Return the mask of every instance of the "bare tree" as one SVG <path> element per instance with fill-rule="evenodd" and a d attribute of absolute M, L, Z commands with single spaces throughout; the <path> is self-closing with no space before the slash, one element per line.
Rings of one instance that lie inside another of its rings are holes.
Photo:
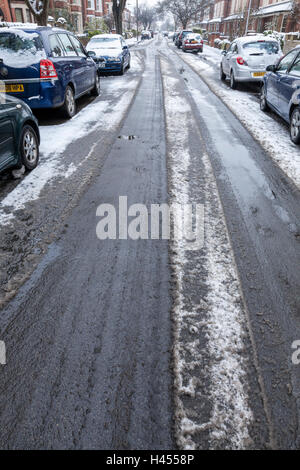
<path fill-rule="evenodd" d="M 115 23 L 116 29 L 117 34 L 122 34 L 123 31 L 122 22 L 123 13 L 126 5 L 126 0 L 113 0 L 113 5 L 112 9 Z"/>
<path fill-rule="evenodd" d="M 48 22 L 49 0 L 25 0 L 26 4 L 33 15 L 35 20 L 38 25 L 42 26 L 46 26 Z"/>
<path fill-rule="evenodd" d="M 161 0 L 158 5 L 158 12 L 169 12 L 176 16 L 182 25 L 183 29 L 187 29 L 186 28 L 188 24 L 199 12 L 203 4 L 203 0 Z"/>
<path fill-rule="evenodd" d="M 104 23 L 108 29 L 110 33 L 111 33 L 115 26 L 114 18 L 113 14 L 109 14 L 103 17 L 103 19 Z"/>
<path fill-rule="evenodd" d="M 150 8 L 144 5 L 138 9 L 138 13 L 140 20 L 143 25 L 144 29 L 150 29 L 155 19 L 157 13 L 155 8 Z"/>

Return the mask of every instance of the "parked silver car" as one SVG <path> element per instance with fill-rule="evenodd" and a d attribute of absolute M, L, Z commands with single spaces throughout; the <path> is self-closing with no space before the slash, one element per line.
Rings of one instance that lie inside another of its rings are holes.
<path fill-rule="evenodd" d="M 226 78 L 230 78 L 230 85 L 232 89 L 236 89 L 239 82 L 261 82 L 266 72 L 266 67 L 275 64 L 283 56 L 279 43 L 275 39 L 260 35 L 255 36 L 248 36 L 235 39 L 231 44 L 228 50 L 222 52 L 222 58 L 220 66 L 220 76 L 221 80 L 225 80 Z"/>

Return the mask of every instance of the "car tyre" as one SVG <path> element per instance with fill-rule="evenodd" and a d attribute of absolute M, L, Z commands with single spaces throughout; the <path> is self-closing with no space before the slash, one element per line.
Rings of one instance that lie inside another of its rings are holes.
<path fill-rule="evenodd" d="M 100 78 L 97 73 L 96 75 L 94 88 L 91 90 L 91 94 L 92 96 L 96 96 L 96 97 L 100 95 Z"/>
<path fill-rule="evenodd" d="M 127 69 L 129 70 L 131 67 L 131 60 L 130 58 L 128 64 Z"/>
<path fill-rule="evenodd" d="M 71 119 L 76 113 L 76 105 L 74 93 L 73 89 L 68 85 L 66 88 L 65 93 L 65 98 L 64 103 L 61 109 L 62 113 L 67 119 Z"/>
<path fill-rule="evenodd" d="M 124 74 L 124 63 L 122 63 L 122 67 L 119 73 L 120 76 L 123 76 Z"/>
<path fill-rule="evenodd" d="M 226 75 L 223 70 L 222 64 L 220 64 L 220 79 L 223 81 L 227 80 L 226 79 Z"/>
<path fill-rule="evenodd" d="M 37 166 L 39 159 L 39 145 L 38 138 L 36 132 L 32 126 L 27 124 L 23 127 L 20 139 L 20 153 L 21 157 L 22 165 L 24 165 L 26 169 L 31 171 Z"/>
<path fill-rule="evenodd" d="M 269 107 L 267 103 L 265 91 L 265 86 L 263 85 L 261 89 L 260 98 L 260 108 L 263 112 L 267 112 L 269 111 Z"/>
<path fill-rule="evenodd" d="M 236 88 L 237 90 L 238 84 L 236 80 L 235 81 L 234 73 L 235 72 L 231 71 L 230 78 L 230 85 L 231 89 L 235 90 Z"/>
<path fill-rule="evenodd" d="M 294 144 L 300 144 L 300 106 L 296 106 L 298 107 L 295 107 L 291 115 L 290 124 L 290 135 L 291 139 Z"/>

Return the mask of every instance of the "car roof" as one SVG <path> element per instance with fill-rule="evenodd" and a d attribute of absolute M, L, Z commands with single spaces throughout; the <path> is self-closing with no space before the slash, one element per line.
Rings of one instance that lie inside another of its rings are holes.
<path fill-rule="evenodd" d="M 71 33 L 62 28 L 43 26 L 30 27 L 26 26 L 15 26 L 15 25 L 11 27 L 5 27 L 0 29 L 0 33 L 3 32 L 21 31 L 28 32 L 36 33 L 41 32 L 50 32 L 55 31 L 53 32 L 58 32 Z"/>
<path fill-rule="evenodd" d="M 266 36 L 262 34 L 263 35 L 257 35 L 240 37 L 235 39 L 235 41 L 239 42 L 242 44 L 243 44 L 260 41 L 272 41 L 272 42 L 276 41 L 278 42 L 276 38 L 268 36 Z"/>
<path fill-rule="evenodd" d="M 95 35 L 91 37 L 91 39 L 98 38 L 120 38 L 118 39 L 122 38 L 122 36 L 118 34 L 98 34 L 100 35 Z"/>

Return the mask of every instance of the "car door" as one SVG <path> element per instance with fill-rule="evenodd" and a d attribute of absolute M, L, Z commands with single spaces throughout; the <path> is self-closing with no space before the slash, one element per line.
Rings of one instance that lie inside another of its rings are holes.
<path fill-rule="evenodd" d="M 92 58 L 88 57 L 87 53 L 78 38 L 72 35 L 70 37 L 75 49 L 77 53 L 80 58 L 81 64 L 81 74 L 82 80 L 84 84 L 84 89 L 85 91 L 89 89 L 94 85 L 95 81 L 95 63 Z"/>
<path fill-rule="evenodd" d="M 0 170 L 2 170 L 12 163 L 16 156 L 15 153 L 15 132 L 13 120 L 12 109 L 13 105 L 5 103 L 0 103 Z"/>
<path fill-rule="evenodd" d="M 223 70 L 228 76 L 230 73 L 230 71 L 232 67 L 232 60 L 236 54 L 237 52 L 237 46 L 236 42 L 233 42 L 230 46 L 228 50 L 226 55 L 224 56 L 223 65 Z"/>
<path fill-rule="evenodd" d="M 291 101 L 299 103 L 300 77 L 300 50 L 298 50 L 298 54 L 295 58 L 293 63 L 286 73 L 280 74 L 278 85 L 278 106 L 281 114 L 286 121 L 289 121 L 289 114 Z M 297 95 L 293 101 L 293 95 Z"/>
<path fill-rule="evenodd" d="M 279 99 L 281 92 L 281 88 L 280 83 L 285 76 L 288 70 L 291 66 L 293 62 L 299 51 L 293 50 L 283 57 L 277 66 L 274 72 L 269 72 L 267 79 L 267 100 L 278 112 L 284 118 L 284 109 L 281 110 L 280 103 L 281 99 Z"/>
<path fill-rule="evenodd" d="M 124 65 L 127 67 L 129 64 L 129 58 L 130 52 L 129 54 L 129 49 L 126 43 L 122 38 L 121 40 L 121 44 L 123 55 L 124 61 Z"/>
<path fill-rule="evenodd" d="M 65 71 L 70 74 L 71 79 L 75 86 L 75 95 L 76 97 L 83 93 L 86 88 L 86 84 L 83 80 L 83 69 L 82 64 L 81 57 L 79 57 L 74 47 L 68 34 L 66 33 L 56 33 L 60 40 L 64 49 L 64 54 L 66 57 Z"/>

